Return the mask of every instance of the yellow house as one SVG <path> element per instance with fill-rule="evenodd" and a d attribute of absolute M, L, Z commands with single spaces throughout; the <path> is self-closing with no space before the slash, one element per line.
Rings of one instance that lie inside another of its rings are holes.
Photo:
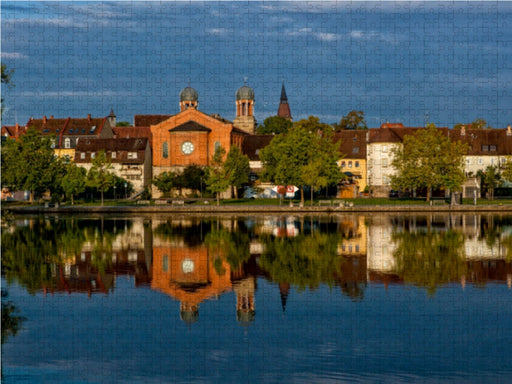
<path fill-rule="evenodd" d="M 367 147 L 367 130 L 346 130 L 335 133 L 334 138 L 339 144 L 339 150 L 342 156 L 337 163 L 346 177 L 338 197 L 347 198 L 359 197 L 366 187 L 367 173 L 366 149 Z"/>

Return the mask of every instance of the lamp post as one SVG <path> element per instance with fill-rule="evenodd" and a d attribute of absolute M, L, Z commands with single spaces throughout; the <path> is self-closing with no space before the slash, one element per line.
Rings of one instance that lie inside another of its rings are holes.
<path fill-rule="evenodd" d="M 127 197 L 127 184 L 125 181 L 124 185 L 125 191 L 125 200 Z"/>
<path fill-rule="evenodd" d="M 116 185 L 113 186 L 114 192 L 114 202 L 116 199 Z"/>

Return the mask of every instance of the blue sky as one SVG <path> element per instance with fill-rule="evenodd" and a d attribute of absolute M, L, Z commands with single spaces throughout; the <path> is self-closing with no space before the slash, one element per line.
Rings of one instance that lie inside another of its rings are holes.
<path fill-rule="evenodd" d="M 338 121 L 352 109 L 364 110 L 369 127 L 378 127 L 384 121 L 399 122 L 413 126 L 423 125 L 427 119 L 442 127 L 483 118 L 494 127 L 504 127 L 512 121 L 512 2 L 259 2 L 255 1 L 235 2 L 1 2 L 1 45 L 2 63 L 15 70 L 13 80 L 15 87 L 1 90 L 7 107 L 2 124 L 26 123 L 30 116 L 84 117 L 90 112 L 94 117 L 107 116 L 112 106 L 119 120 L 133 121 L 133 114 L 173 114 L 178 112 L 179 91 L 190 83 L 199 93 L 199 109 L 207 113 L 217 113 L 232 121 L 235 116 L 235 92 L 244 82 L 253 87 L 256 95 L 255 115 L 259 123 L 277 112 L 282 82 L 284 78 L 292 114 L 295 120 L 314 115 L 329 123 Z"/>

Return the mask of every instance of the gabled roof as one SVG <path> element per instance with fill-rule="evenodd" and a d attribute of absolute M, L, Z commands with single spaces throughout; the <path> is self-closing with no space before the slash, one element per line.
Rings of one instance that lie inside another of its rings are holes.
<path fill-rule="evenodd" d="M 23 126 L 19 126 L 17 123 L 15 126 L 2 126 L 1 129 L 1 136 L 3 137 L 7 137 L 12 139 L 16 139 L 25 134 L 27 130 L 27 128 Z"/>
<path fill-rule="evenodd" d="M 149 127 L 149 126 L 158 124 L 168 119 L 174 115 L 134 115 L 134 126 L 137 127 L 141 126 L 144 127 Z"/>
<path fill-rule="evenodd" d="M 169 132 L 190 131 L 211 132 L 211 129 L 204 126 L 192 120 L 191 120 L 187 122 L 169 130 Z"/>
<path fill-rule="evenodd" d="M 244 138 L 242 145 L 242 153 L 248 156 L 249 160 L 254 161 L 259 161 L 259 151 L 269 145 L 271 141 L 276 135 L 249 135 Z"/>

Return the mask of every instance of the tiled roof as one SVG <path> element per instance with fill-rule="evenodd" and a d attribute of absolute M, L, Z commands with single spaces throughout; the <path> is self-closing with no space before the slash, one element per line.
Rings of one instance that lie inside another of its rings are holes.
<path fill-rule="evenodd" d="M 89 138 L 91 139 L 82 139 L 78 141 L 75 151 L 75 162 L 80 163 L 91 163 L 91 153 L 96 153 L 100 151 L 105 151 L 108 159 L 115 163 L 143 163 L 144 161 L 145 152 L 148 142 L 148 138 L 104 139 Z M 128 159 L 128 152 L 137 152 L 138 154 L 136 159 Z M 86 153 L 85 159 L 81 159 L 81 153 Z M 115 159 L 110 155 L 114 152 L 116 152 Z"/>
<path fill-rule="evenodd" d="M 66 127 L 63 135 L 70 136 L 92 136 L 98 136 L 105 124 L 107 117 L 102 118 L 71 118 Z"/>
<path fill-rule="evenodd" d="M 269 145 L 271 141 L 276 135 L 249 135 L 244 138 L 242 145 L 242 153 L 248 156 L 249 160 L 254 161 L 259 161 L 259 151 Z"/>
<path fill-rule="evenodd" d="M 53 134 L 58 136 L 62 133 L 70 119 L 71 118 L 60 118 L 56 119 L 52 117 L 48 118 L 46 116 L 41 119 L 30 119 L 27 124 L 27 128 L 34 128 L 40 132 L 44 135 L 48 135 Z"/>
<path fill-rule="evenodd" d="M 198 131 L 209 132 L 212 130 L 194 121 L 191 120 L 187 122 L 169 130 L 169 132 L 186 131 Z"/>
<path fill-rule="evenodd" d="M 347 158 L 353 158 L 366 159 L 366 152 L 367 144 L 366 146 L 367 134 L 368 131 L 364 130 L 343 130 L 335 133 L 333 139 L 335 142 L 339 142 L 339 149 L 342 154 Z"/>
<path fill-rule="evenodd" d="M 145 138 L 149 139 L 150 145 L 152 147 L 152 133 L 150 127 L 114 127 L 113 130 L 116 138 Z"/>
<path fill-rule="evenodd" d="M 23 126 L 15 125 L 17 126 L 2 126 L 1 129 L 1 136 L 6 137 L 8 137 L 12 139 L 16 139 L 20 137 L 22 135 L 26 133 L 27 128 Z"/>
<path fill-rule="evenodd" d="M 459 129 L 450 129 L 447 133 L 452 141 L 460 141 L 468 144 L 468 155 L 499 155 L 501 156 L 512 155 L 512 135 L 507 135 L 507 129 L 465 129 L 464 131 Z"/>
<path fill-rule="evenodd" d="M 149 127 L 149 126 L 158 124 L 168 119 L 174 115 L 134 115 L 134 126 L 137 127 L 141 126 L 142 127 Z"/>

